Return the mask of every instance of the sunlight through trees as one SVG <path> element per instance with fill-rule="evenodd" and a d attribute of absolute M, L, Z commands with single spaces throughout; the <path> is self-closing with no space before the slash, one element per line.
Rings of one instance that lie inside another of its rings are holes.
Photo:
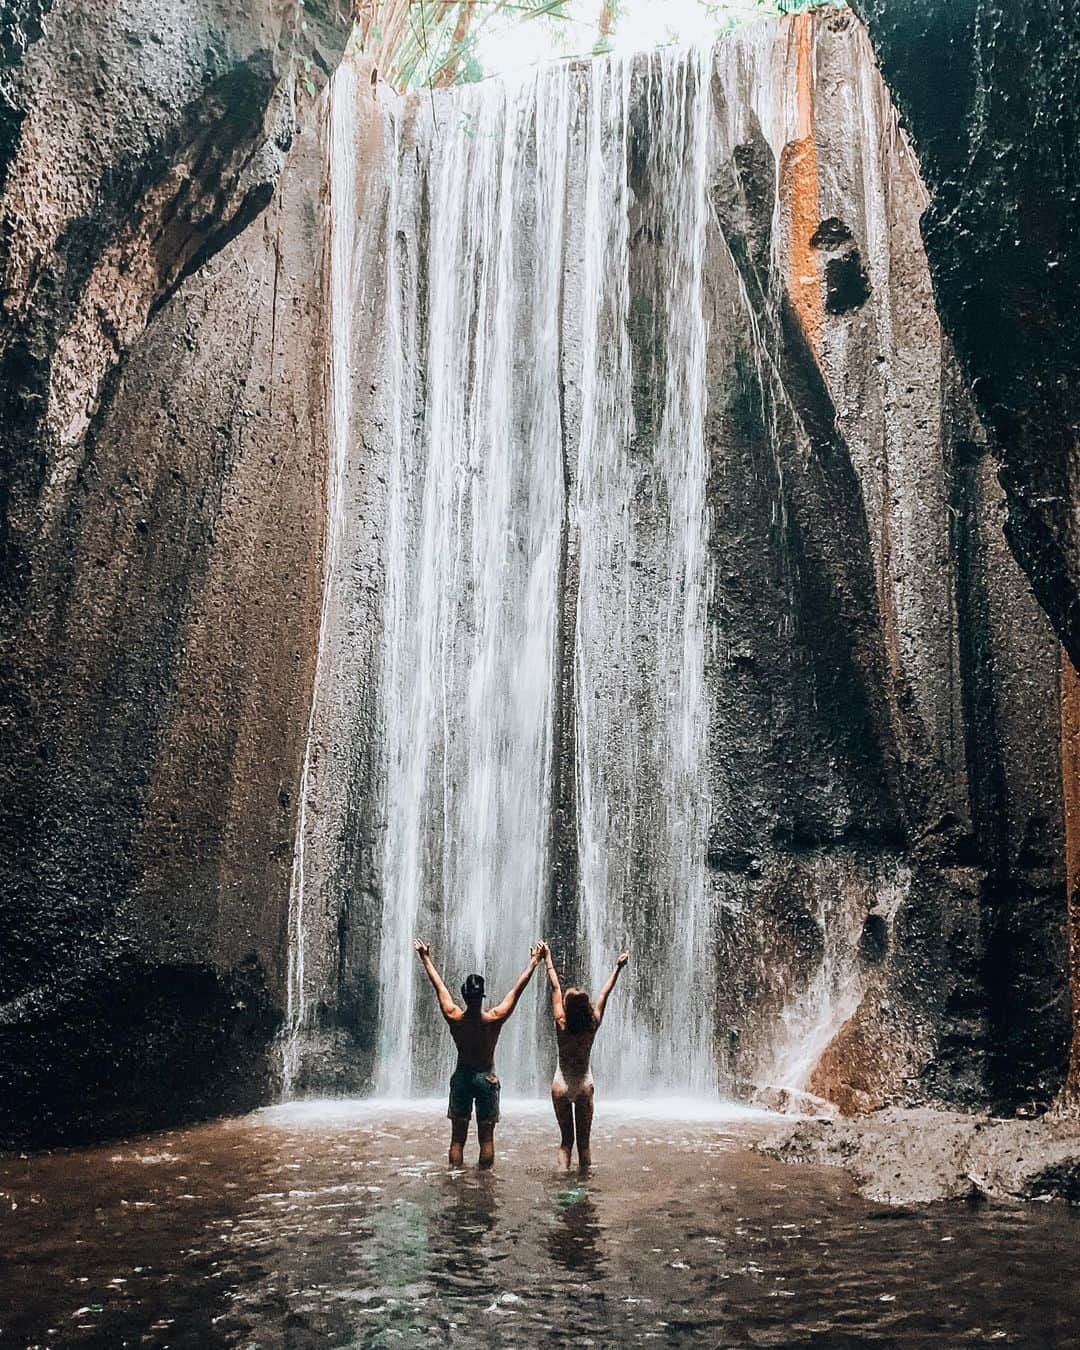
<path fill-rule="evenodd" d="M 469 83 L 549 59 L 570 58 L 697 39 L 761 17 L 839 4 L 840 0 L 670 0 L 660 5 L 653 0 L 357 0 L 354 48 L 372 60 L 381 77 L 397 89 L 446 87 L 459 83 Z"/>

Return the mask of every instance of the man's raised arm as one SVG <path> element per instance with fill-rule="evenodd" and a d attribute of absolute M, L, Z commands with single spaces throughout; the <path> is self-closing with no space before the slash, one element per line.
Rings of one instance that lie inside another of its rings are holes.
<path fill-rule="evenodd" d="M 461 1010 L 451 996 L 433 962 L 430 955 L 430 949 L 426 943 L 417 938 L 414 942 L 414 948 L 435 990 L 441 1010 L 445 1018 L 451 1018 L 456 1014 L 460 1014 Z"/>
<path fill-rule="evenodd" d="M 608 998 L 614 988 L 620 974 L 629 959 L 629 952 L 623 952 L 618 956 L 614 970 L 598 996 L 594 1009 L 597 1026 L 601 1023 Z"/>
<path fill-rule="evenodd" d="M 498 1020 L 504 1020 L 510 1016 L 541 959 L 541 944 L 538 943 L 532 948 L 528 964 L 511 989 L 501 1002 L 491 1009 L 490 1016 Z"/>

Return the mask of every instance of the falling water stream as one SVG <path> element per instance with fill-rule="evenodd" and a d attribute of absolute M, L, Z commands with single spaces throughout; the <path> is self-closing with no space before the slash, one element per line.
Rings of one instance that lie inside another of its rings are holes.
<path fill-rule="evenodd" d="M 500 85 L 459 102 L 460 125 L 446 127 L 430 149 L 425 419 L 397 429 L 391 491 L 384 693 L 387 754 L 378 1085 L 396 1095 L 412 1088 L 420 1031 L 411 937 L 420 930 L 429 936 L 447 973 L 476 969 L 492 980 L 492 993 L 512 980 L 542 929 L 547 863 L 554 641 L 564 489 L 559 426 L 558 293 L 567 106 L 566 78 L 558 76 L 512 94 Z M 509 1028 L 505 1054 L 522 1084 L 537 1075 L 536 1038 L 524 1018 Z M 399 317 L 416 309 L 416 297 L 395 292 L 419 281 L 412 269 L 391 274 L 391 350 L 403 350 L 408 339 Z M 395 220 L 390 232 L 416 237 L 419 222 Z M 404 215 L 409 206 L 395 193 L 391 210 Z"/>
<path fill-rule="evenodd" d="M 428 240 L 419 269 L 387 255 L 391 349 L 401 371 L 414 366 L 418 285 L 426 299 L 423 416 L 418 421 L 397 401 L 389 510 L 384 697 L 386 753 L 378 1086 L 394 1095 L 436 1083 L 422 1072 L 438 1029 L 410 947 L 414 932 L 426 934 L 447 972 L 481 971 L 500 995 L 545 927 L 552 866 L 552 763 L 557 690 L 556 635 L 572 599 L 580 933 L 550 933 L 556 956 L 580 951 L 580 967 L 563 973 L 595 991 L 625 945 L 637 958 L 612 1009 L 599 1054 L 620 1089 L 711 1087 L 709 1005 L 701 971 L 709 927 L 702 881 L 707 806 L 702 769 L 706 557 L 703 268 L 709 135 L 709 53 L 669 50 L 651 57 L 643 71 L 652 127 L 643 164 L 630 155 L 631 62 L 596 61 L 585 75 L 565 65 L 459 93 L 423 125 L 427 194 L 391 192 L 389 238 Z M 629 234 L 636 214 L 656 239 L 647 286 L 655 312 L 655 347 L 663 364 L 645 429 L 635 425 Z M 503 1075 L 515 1090 L 536 1090 L 542 1074 L 536 1019 L 526 1014 L 507 1029 Z M 575 577 L 567 581 L 566 552 L 575 556 Z"/>
<path fill-rule="evenodd" d="M 443 1084 L 450 1048 L 411 942 L 424 936 L 452 990 L 473 969 L 486 976 L 491 1001 L 511 986 L 537 937 L 548 937 L 563 980 L 596 992 L 623 947 L 633 954 L 596 1046 L 596 1066 L 610 1092 L 715 1095 L 720 1088 L 719 910 L 743 903 L 724 878 L 706 874 L 712 826 L 728 812 L 726 766 L 717 756 L 719 689 L 730 660 L 713 592 L 719 547 L 709 494 L 726 473 L 712 389 L 730 390 L 735 358 L 746 357 L 775 440 L 784 396 L 768 334 L 789 251 L 780 181 L 787 149 L 804 135 L 805 99 L 793 85 L 797 29 L 764 23 L 719 44 L 538 68 L 523 77 L 382 103 L 359 116 L 360 82 L 348 67 L 336 75 L 330 104 L 331 442 L 326 576 L 319 663 L 305 765 L 291 899 L 287 1093 L 317 1006 L 345 966 L 337 915 L 347 907 L 372 1036 L 373 1087 L 392 1098 L 434 1091 Z M 854 881 L 813 920 L 831 931 L 819 970 L 776 1020 L 775 1062 L 799 1079 L 858 1001 L 862 980 L 846 946 L 881 887 Z M 749 224 L 720 219 L 717 195 L 756 137 L 776 174 L 767 295 L 749 296 L 739 258 Z M 498 1066 L 509 1091 L 535 1095 L 551 1070 L 543 992 L 531 996 L 503 1035 Z M 369 786 L 354 801 L 324 768 L 313 776 L 312 743 L 320 739 L 329 757 L 364 759 Z M 782 473 L 771 504 L 778 594 L 792 588 Z M 312 845 L 358 828 L 369 862 L 309 862 Z M 885 94 L 867 99 L 867 139 L 880 144 L 893 116 Z M 313 879 L 323 940 L 311 954 Z M 779 620 L 786 643 L 796 622 L 789 593 Z M 350 720 L 340 712 L 365 679 L 370 686 Z M 879 182 L 873 183 L 874 229 L 885 229 Z M 357 631 L 374 632 L 369 676 Z"/>
<path fill-rule="evenodd" d="M 581 542 L 575 649 L 578 813 L 582 905 L 590 982 L 598 984 L 619 945 L 635 946 L 638 960 L 630 987 L 614 1002 L 597 1061 L 620 1089 L 638 1093 L 648 1086 L 711 1087 L 711 1020 L 706 980 L 708 923 L 703 882 L 707 809 L 703 754 L 707 731 L 703 700 L 706 595 L 705 326 L 702 297 L 711 109 L 709 95 L 711 52 L 668 49 L 647 62 L 643 97 L 650 123 L 646 157 L 632 185 L 629 66 L 596 63 L 588 85 L 585 202 L 580 214 L 584 250 L 581 423 L 577 444 L 573 510 Z M 655 238 L 648 275 L 638 280 L 637 303 L 651 309 L 653 350 L 631 340 L 630 230 L 632 225 Z M 634 385 L 645 362 L 656 363 L 648 405 L 634 409 Z"/>

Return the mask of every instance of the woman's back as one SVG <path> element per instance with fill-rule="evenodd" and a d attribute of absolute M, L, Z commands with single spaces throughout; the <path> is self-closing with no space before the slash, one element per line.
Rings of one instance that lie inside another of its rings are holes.
<path fill-rule="evenodd" d="M 598 1027 L 594 1016 L 590 1025 L 581 1030 L 571 1031 L 564 1021 L 562 1025 L 556 1022 L 558 1053 L 558 1066 L 567 1081 L 585 1079 L 589 1073 L 591 1051 Z"/>
<path fill-rule="evenodd" d="M 569 1169 L 573 1148 L 576 1140 L 579 1164 L 585 1168 L 591 1163 L 590 1144 L 594 1089 L 590 1068 L 591 1049 L 602 1020 L 607 1000 L 628 957 L 626 953 L 621 954 L 594 1007 L 588 995 L 581 990 L 570 988 L 563 992 L 546 943 L 540 943 L 551 989 L 553 1018 L 556 1026 L 558 1050 L 558 1068 L 552 1083 L 552 1101 L 562 1137 L 559 1152 L 560 1165 Z"/>

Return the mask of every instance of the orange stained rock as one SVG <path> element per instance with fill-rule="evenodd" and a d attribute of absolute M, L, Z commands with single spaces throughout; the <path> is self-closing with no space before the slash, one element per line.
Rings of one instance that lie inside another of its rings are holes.
<path fill-rule="evenodd" d="M 820 222 L 818 157 L 813 124 L 813 15 L 803 12 L 791 19 L 795 50 L 796 109 L 796 139 L 784 148 L 781 164 L 781 193 L 788 224 L 788 291 L 814 354 L 820 356 L 823 315 L 820 263 L 817 251 L 810 242 Z"/>
<path fill-rule="evenodd" d="M 926 1058 L 908 1029 L 899 1022 L 891 1008 L 885 981 L 880 973 L 871 976 L 861 1001 L 855 1011 L 842 1025 L 823 1051 L 811 1072 L 806 1085 L 808 1092 L 832 1103 L 846 1116 L 864 1115 L 880 1109 L 905 1091 L 904 1085 L 921 1067 Z"/>
<path fill-rule="evenodd" d="M 1067 896 L 1067 923 L 1070 981 L 1073 1009 L 1073 1032 L 1068 1077 L 1061 1105 L 1080 1110 L 1080 676 L 1063 647 L 1060 651 L 1061 768 L 1064 811 L 1064 843 Z"/>

